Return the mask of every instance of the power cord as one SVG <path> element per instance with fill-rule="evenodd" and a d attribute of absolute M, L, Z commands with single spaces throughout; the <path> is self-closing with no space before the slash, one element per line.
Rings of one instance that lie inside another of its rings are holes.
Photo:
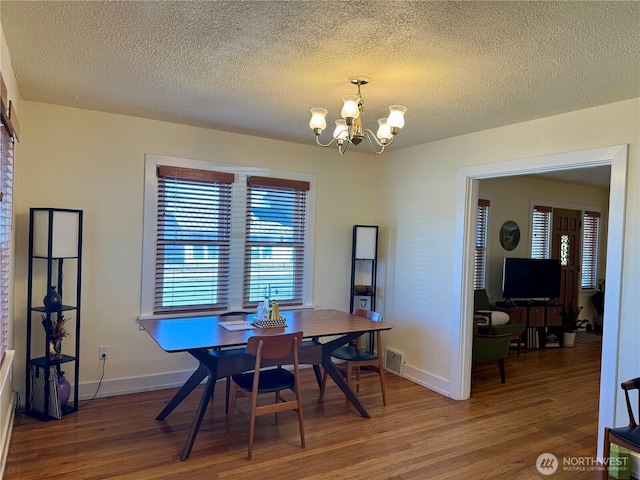
<path fill-rule="evenodd" d="M 104 377 L 105 371 L 106 358 L 107 357 L 103 356 L 102 361 L 102 372 L 97 389 L 92 398 L 88 400 L 83 404 L 79 404 L 78 407 L 79 408 L 86 406 L 88 403 L 95 399 L 99 391 Z"/>

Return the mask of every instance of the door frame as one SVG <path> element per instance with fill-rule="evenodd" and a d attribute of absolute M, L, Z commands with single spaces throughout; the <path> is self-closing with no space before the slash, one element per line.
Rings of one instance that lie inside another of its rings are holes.
<path fill-rule="evenodd" d="M 624 242 L 627 178 L 628 144 L 606 147 L 464 167 L 459 170 L 458 183 L 455 253 L 450 371 L 450 398 L 461 400 L 470 398 L 471 382 L 471 359 L 472 327 L 471 322 L 473 306 L 473 255 L 475 238 L 476 208 L 480 180 L 494 178 L 544 173 L 555 171 L 611 165 L 606 272 L 607 285 L 604 315 L 608 325 L 603 329 L 598 426 L 598 452 L 602 451 L 604 425 L 614 425 L 616 400 L 618 395 L 618 350 L 621 295 L 622 267 Z"/>

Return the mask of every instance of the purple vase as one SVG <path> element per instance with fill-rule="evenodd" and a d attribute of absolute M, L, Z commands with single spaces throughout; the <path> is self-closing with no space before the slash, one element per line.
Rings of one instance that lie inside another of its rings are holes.
<path fill-rule="evenodd" d="M 57 389 L 58 393 L 59 404 L 61 409 L 65 408 L 68 402 L 70 395 L 71 391 L 71 387 L 70 383 L 64 376 L 64 372 L 60 371 L 58 375 Z"/>

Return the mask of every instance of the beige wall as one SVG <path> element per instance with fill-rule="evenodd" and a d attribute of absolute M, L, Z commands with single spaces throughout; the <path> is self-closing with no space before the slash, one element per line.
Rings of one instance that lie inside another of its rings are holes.
<path fill-rule="evenodd" d="M 396 326 L 387 336 L 387 344 L 405 352 L 407 365 L 404 371 L 417 381 L 446 393 L 449 389 L 451 340 L 452 324 L 461 320 L 453 309 L 454 271 L 458 192 L 460 169 L 464 167 L 621 144 L 629 144 L 629 158 L 624 246 L 624 269 L 622 273 L 621 337 L 619 351 L 621 377 L 631 378 L 635 375 L 627 365 L 639 365 L 640 357 L 635 339 L 640 338 L 640 324 L 636 321 L 640 298 L 637 279 L 640 260 L 640 163 L 639 159 L 640 127 L 640 98 L 627 101 L 504 127 L 395 151 L 382 166 L 380 174 L 386 181 L 377 212 L 378 218 L 388 234 L 386 241 L 387 257 L 385 318 Z"/>
<path fill-rule="evenodd" d="M 602 212 L 600 250 L 599 277 L 604 279 L 606 252 L 606 242 L 609 192 L 608 188 L 588 187 L 562 182 L 544 180 L 527 176 L 519 176 L 485 180 L 480 182 L 480 196 L 491 201 L 489 214 L 487 256 L 487 290 L 492 302 L 502 300 L 501 289 L 503 258 L 508 257 L 530 257 L 531 237 L 531 206 L 537 202 L 562 208 L 570 208 L 579 210 L 590 209 L 597 209 Z M 504 250 L 500 243 L 498 234 L 503 223 L 508 220 L 513 220 L 518 224 L 521 234 L 520 241 L 517 247 L 511 251 Z M 596 291 L 586 291 L 579 294 L 579 304 L 585 307 L 580 317 L 595 320 L 595 312 L 589 298 Z"/>
<path fill-rule="evenodd" d="M 24 363 L 28 213 L 30 207 L 45 206 L 84 209 L 81 359 L 81 395 L 92 395 L 101 373 L 97 350 L 100 345 L 109 345 L 109 356 L 101 393 L 108 394 L 161 386 L 174 381 L 173 372 L 186 372 L 193 367 L 193 360 L 187 355 L 166 354 L 159 349 L 145 332 L 139 331 L 135 320 L 140 312 L 144 153 L 181 157 L 312 173 L 317 181 L 315 241 L 314 302 L 318 307 L 348 309 L 351 236 L 352 224 L 371 222 L 374 193 L 370 186 L 376 178 L 378 158 L 353 152 L 341 157 L 335 150 L 314 146 L 312 133 L 307 146 L 116 115 L 24 101 L 23 141 L 21 154 L 16 163 L 16 236 L 15 338 L 18 351 L 16 385 L 24 384 Z"/>

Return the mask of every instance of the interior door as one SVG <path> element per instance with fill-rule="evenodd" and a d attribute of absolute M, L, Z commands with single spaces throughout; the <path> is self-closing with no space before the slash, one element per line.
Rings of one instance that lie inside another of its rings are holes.
<path fill-rule="evenodd" d="M 551 252 L 551 258 L 560 259 L 561 263 L 561 287 L 559 303 L 563 305 L 573 304 L 573 306 L 577 306 L 579 286 L 580 272 L 581 226 L 581 211 L 577 210 L 561 209 L 554 208 L 552 214 L 553 218 Z"/>

